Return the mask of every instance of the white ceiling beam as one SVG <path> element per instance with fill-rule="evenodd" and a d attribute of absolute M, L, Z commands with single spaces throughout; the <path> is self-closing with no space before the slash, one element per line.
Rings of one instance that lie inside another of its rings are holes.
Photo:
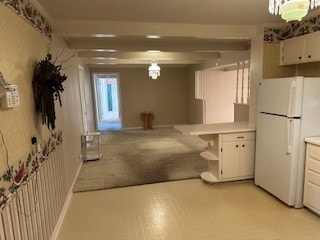
<path fill-rule="evenodd" d="M 132 39 L 110 38 L 84 38 L 76 39 L 72 38 L 67 40 L 69 49 L 91 50 L 89 49 L 111 49 L 127 51 L 137 51 L 156 50 L 174 52 L 197 51 L 214 51 L 218 52 L 225 51 L 241 51 L 245 50 L 249 48 L 249 44 L 244 41 L 237 42 L 223 41 L 205 41 L 201 40 L 187 41 L 172 40 L 150 39 Z"/>
<path fill-rule="evenodd" d="M 171 23 L 143 22 L 132 22 L 110 21 L 60 20 L 55 20 L 53 23 L 53 27 L 55 35 L 60 35 L 64 37 L 90 37 L 95 36 L 98 34 L 111 34 L 129 36 L 136 36 L 159 35 L 165 37 L 190 37 L 214 39 L 250 39 L 257 36 L 257 30 L 255 25 L 227 25 L 205 24 L 193 24 Z"/>
<path fill-rule="evenodd" d="M 150 59 L 112 59 L 114 60 L 108 59 L 81 59 L 81 64 L 98 65 L 129 65 L 127 64 L 134 65 L 139 65 L 143 64 L 146 65 L 150 64 Z M 187 64 L 200 64 L 204 61 L 200 60 L 192 59 L 163 59 L 161 60 L 157 59 L 157 63 L 160 65 L 165 64 L 172 64 L 176 65 Z"/>
<path fill-rule="evenodd" d="M 243 61 L 249 60 L 251 56 L 251 52 L 250 50 L 246 50 L 246 51 L 230 53 L 224 53 L 222 54 L 220 59 L 216 59 L 208 60 L 204 61 L 202 64 L 197 66 L 198 71 L 199 70 L 201 69 L 216 68 L 220 68 L 223 66 L 228 66 L 228 65 Z"/>
<path fill-rule="evenodd" d="M 132 51 L 124 52 L 106 52 L 86 51 L 79 51 L 77 56 L 81 59 L 89 59 L 87 58 L 101 59 L 106 58 L 106 59 L 110 58 L 127 59 L 150 59 L 154 58 L 159 59 L 210 59 L 220 58 L 221 54 L 220 53 L 210 52 L 211 53 L 203 52 L 136 52 Z"/>

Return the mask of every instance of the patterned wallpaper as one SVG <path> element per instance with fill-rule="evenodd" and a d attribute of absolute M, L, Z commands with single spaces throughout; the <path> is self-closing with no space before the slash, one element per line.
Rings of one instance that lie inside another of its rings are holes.
<path fill-rule="evenodd" d="M 311 33 L 318 31 L 320 31 L 320 15 L 315 17 L 314 17 L 304 20 L 300 22 L 296 22 L 287 24 L 285 26 L 277 28 L 265 28 L 264 31 L 264 41 L 267 42 L 271 43 L 272 42 L 276 42 L 294 37 L 295 37 Z"/>
<path fill-rule="evenodd" d="M 36 29 L 51 39 L 52 29 L 50 24 L 39 12 L 28 0 L 0 0 L 2 3 L 9 7 L 28 22 Z"/>
<path fill-rule="evenodd" d="M 29 179 L 39 168 L 48 158 L 49 156 L 55 149 L 58 146 L 62 143 L 62 131 L 57 131 L 50 137 L 48 141 L 41 144 L 42 148 L 41 152 L 38 153 L 33 150 L 31 151 L 26 159 L 19 162 L 19 166 L 16 169 L 12 166 L 7 166 L 7 170 L 3 173 L 2 177 L 0 174 L 0 211 L 4 207 L 7 201 L 19 188 L 22 184 L 26 183 Z"/>

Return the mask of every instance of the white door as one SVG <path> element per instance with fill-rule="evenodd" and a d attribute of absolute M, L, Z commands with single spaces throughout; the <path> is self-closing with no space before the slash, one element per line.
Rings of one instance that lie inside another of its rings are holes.
<path fill-rule="evenodd" d="M 295 197 L 298 159 L 298 152 L 300 123 L 301 119 L 290 119 L 283 117 L 258 113 L 257 123 L 256 146 L 255 171 L 255 184 L 260 186 L 280 199 L 289 205 L 294 205 L 295 201 Z"/>
<path fill-rule="evenodd" d="M 302 104 L 303 86 L 304 77 L 294 77 L 292 78 L 284 78 L 266 79 L 262 80 L 259 84 L 258 93 L 258 112 L 270 113 L 280 115 L 291 117 L 300 117 L 301 115 Z"/>

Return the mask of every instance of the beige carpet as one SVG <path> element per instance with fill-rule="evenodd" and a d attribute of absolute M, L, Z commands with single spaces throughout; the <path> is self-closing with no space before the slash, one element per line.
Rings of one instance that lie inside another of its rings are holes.
<path fill-rule="evenodd" d="M 207 148 L 206 142 L 195 136 L 186 136 L 172 128 L 158 128 L 154 130 L 133 130 L 111 131 L 102 132 L 101 137 L 102 159 L 98 161 L 85 162 L 80 172 L 79 176 L 75 185 L 74 192 L 78 192 L 112 188 L 161 182 L 185 179 L 199 178 L 200 173 L 207 170 L 207 162 L 200 157 L 199 153 Z"/>

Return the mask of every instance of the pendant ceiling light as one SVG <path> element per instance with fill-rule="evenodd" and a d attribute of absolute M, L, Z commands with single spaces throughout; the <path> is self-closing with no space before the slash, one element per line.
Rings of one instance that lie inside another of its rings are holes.
<path fill-rule="evenodd" d="M 282 19 L 286 20 L 286 22 L 294 21 L 296 20 L 301 21 L 302 18 L 307 15 L 309 8 L 312 9 L 316 7 L 320 6 L 320 0 L 269 0 L 269 13 L 277 15 L 281 15 Z"/>
<path fill-rule="evenodd" d="M 149 73 L 149 77 L 150 77 L 154 80 L 156 80 L 160 75 L 160 68 L 156 62 L 156 61 L 154 58 L 151 62 L 151 63 L 148 69 Z"/>

